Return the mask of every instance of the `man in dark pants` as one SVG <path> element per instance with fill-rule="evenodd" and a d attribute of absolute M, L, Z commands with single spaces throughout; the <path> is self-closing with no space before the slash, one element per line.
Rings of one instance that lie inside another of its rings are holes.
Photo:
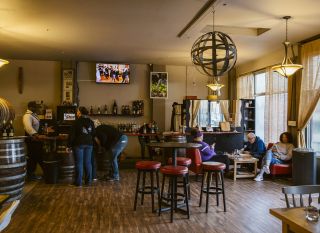
<path fill-rule="evenodd" d="M 98 146 L 102 146 L 105 150 L 111 150 L 112 152 L 112 161 L 113 175 L 107 179 L 110 181 L 118 181 L 120 180 L 118 164 L 118 158 L 126 146 L 128 142 L 128 137 L 120 132 L 114 127 L 110 125 L 101 125 L 96 128 L 95 137 L 96 142 Z"/>
<path fill-rule="evenodd" d="M 26 136 L 31 136 L 26 139 L 26 144 L 28 152 L 27 169 L 27 178 L 31 180 L 37 180 L 41 179 L 41 177 L 35 175 L 35 171 L 38 162 L 41 167 L 43 171 L 43 162 L 42 155 L 43 151 L 42 147 L 43 143 L 39 140 L 39 136 L 38 132 L 40 124 L 40 121 L 36 113 L 36 101 L 32 101 L 28 103 L 28 108 L 26 112 L 23 117 L 23 124 Z"/>

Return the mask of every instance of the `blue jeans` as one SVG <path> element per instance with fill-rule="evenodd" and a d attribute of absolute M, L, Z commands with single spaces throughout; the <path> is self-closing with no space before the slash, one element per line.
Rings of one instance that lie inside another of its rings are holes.
<path fill-rule="evenodd" d="M 113 159 L 112 157 L 113 174 L 113 178 L 118 179 L 119 179 L 119 173 L 118 162 L 118 158 L 119 156 L 126 146 L 128 142 L 128 137 L 126 135 L 122 135 L 116 144 L 113 146 L 112 151 Z"/>
<path fill-rule="evenodd" d="M 269 149 L 266 153 L 265 157 L 263 159 L 263 165 L 265 165 L 269 166 L 275 164 L 284 164 L 285 162 L 283 160 L 275 158 L 275 157 L 272 156 L 274 155 L 273 152 L 270 150 Z"/>
<path fill-rule="evenodd" d="M 76 165 L 76 177 L 75 184 L 79 186 L 83 185 L 82 184 L 83 169 L 83 165 L 85 166 L 86 176 L 86 178 L 85 179 L 87 184 L 90 184 L 92 181 L 92 161 L 91 163 L 92 156 L 93 145 L 80 145 L 75 147 L 74 146 Z"/>

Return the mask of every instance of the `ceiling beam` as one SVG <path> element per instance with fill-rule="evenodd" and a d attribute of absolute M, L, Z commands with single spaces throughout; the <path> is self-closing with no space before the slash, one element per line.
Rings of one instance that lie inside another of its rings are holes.
<path fill-rule="evenodd" d="M 188 23 L 178 34 L 177 37 L 181 38 L 188 29 L 203 15 L 217 0 L 208 0 L 203 6 L 196 14 Z"/>

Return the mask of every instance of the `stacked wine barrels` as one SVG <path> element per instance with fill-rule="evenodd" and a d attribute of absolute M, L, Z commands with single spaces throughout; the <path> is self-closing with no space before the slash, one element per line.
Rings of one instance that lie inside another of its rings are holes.
<path fill-rule="evenodd" d="M 26 155 L 25 147 L 24 138 L 15 137 L 13 138 L 1 138 L 0 141 L 0 194 L 6 194 L 10 195 L 9 201 L 20 199 L 22 194 L 22 190 L 24 186 L 25 181 L 26 169 L 26 158 L 25 153 Z"/>
<path fill-rule="evenodd" d="M 58 156 L 59 160 L 59 183 L 71 184 L 74 182 L 75 174 L 75 162 L 73 152 L 67 152 L 66 150 L 66 146 L 64 145 L 59 145 L 57 151 Z"/>
<path fill-rule="evenodd" d="M 0 125 L 3 121 L 8 122 L 11 120 L 14 120 L 15 116 L 15 113 L 13 108 L 10 103 L 6 100 L 2 98 L 0 98 Z"/>

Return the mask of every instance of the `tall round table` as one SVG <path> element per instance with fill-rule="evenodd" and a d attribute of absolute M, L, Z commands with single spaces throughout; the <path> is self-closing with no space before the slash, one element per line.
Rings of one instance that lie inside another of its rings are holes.
<path fill-rule="evenodd" d="M 173 165 L 176 166 L 177 164 L 177 153 L 178 149 L 185 148 L 185 149 L 192 148 L 200 148 L 201 146 L 201 144 L 195 143 L 187 143 L 169 142 L 156 142 L 152 143 L 149 143 L 148 145 L 149 147 L 162 148 L 172 148 L 173 150 L 172 157 Z"/>

